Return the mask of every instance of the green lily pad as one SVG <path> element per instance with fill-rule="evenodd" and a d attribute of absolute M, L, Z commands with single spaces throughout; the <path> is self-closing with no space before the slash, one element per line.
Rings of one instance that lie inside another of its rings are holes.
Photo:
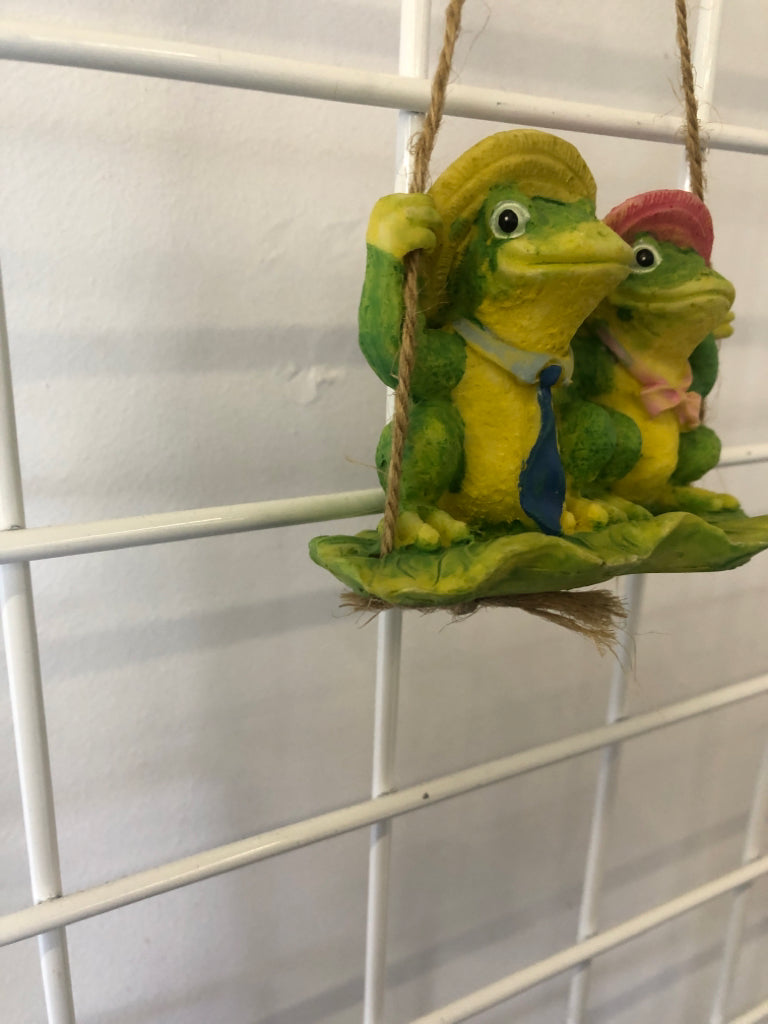
<path fill-rule="evenodd" d="M 320 536 L 310 542 L 310 557 L 359 595 L 375 597 L 392 605 L 419 607 L 449 606 L 480 598 L 568 590 L 600 583 L 619 575 L 632 573 L 717 571 L 737 567 L 768 546 L 768 515 L 750 518 L 740 512 L 717 513 L 704 518 L 688 512 L 669 512 L 647 519 L 615 523 L 599 531 L 557 538 L 536 532 L 486 532 L 469 541 L 429 553 L 412 547 L 398 549 L 380 559 L 378 533 L 367 530 L 356 536 Z"/>

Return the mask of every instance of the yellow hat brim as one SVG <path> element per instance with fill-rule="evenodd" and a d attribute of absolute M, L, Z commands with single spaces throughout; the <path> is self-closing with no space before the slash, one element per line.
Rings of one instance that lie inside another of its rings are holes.
<path fill-rule="evenodd" d="M 445 230 L 443 240 L 432 253 L 422 253 L 421 268 L 423 279 L 422 307 L 431 315 L 445 302 L 445 285 L 451 269 L 466 247 L 472 225 L 491 188 L 500 185 L 513 185 L 532 198 L 539 197 L 564 202 L 573 202 L 586 198 L 595 202 L 596 188 L 593 176 L 577 149 L 565 140 L 551 134 L 532 129 L 502 131 L 482 140 L 465 152 L 440 175 L 429 191 L 442 218 Z"/>

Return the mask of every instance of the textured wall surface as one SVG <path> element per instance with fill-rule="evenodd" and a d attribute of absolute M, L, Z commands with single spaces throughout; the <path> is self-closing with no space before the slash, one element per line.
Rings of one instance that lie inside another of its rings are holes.
<path fill-rule="evenodd" d="M 375 486 L 373 452 L 383 417 L 384 395 L 355 346 L 367 210 L 393 182 L 395 112 L 88 71 L 3 62 L 0 107 L 0 235 L 28 522 L 37 525 Z M 375 633 L 338 612 L 338 584 L 308 561 L 305 542 L 331 524 L 38 563 L 33 567 L 65 889 L 74 890 L 365 797 L 370 788 Z M 360 1021 L 367 837 L 361 832 L 79 924 L 69 930 L 76 1005 L 81 1024 L 350 1024 Z M 403 1022 L 573 941 L 597 762 L 591 755 L 442 805 L 397 822 L 394 845 L 387 1022 Z M 406 618 L 397 777 L 401 785 L 601 724 L 612 663 L 577 638 L 516 613 L 496 611 L 448 628 L 443 616 Z M 768 712 L 764 699 L 633 742 L 624 753 L 599 917 L 607 926 L 736 866 Z M 470 2 L 453 76 L 459 81 L 665 113 L 679 110 L 672 4 Z M 4 15 L 183 40 L 353 67 L 396 71 L 399 6 L 395 0 L 227 0 L 217 3 L 140 0 L 8 0 Z M 634 713 L 766 671 L 768 554 L 729 574 L 650 579 L 629 700 Z M 767 438 L 766 158 L 713 153 L 709 165 L 716 266 L 737 284 L 737 333 L 723 344 L 721 380 L 710 403 L 712 423 L 728 445 Z M 590 1018 L 593 1024 L 701 1023 L 713 989 L 728 902 L 725 898 L 610 954 L 596 964 Z M 733 0 L 726 5 L 715 100 L 717 119 L 765 127 L 767 14 L 763 5 Z M 682 156 L 676 146 L 572 135 L 597 177 L 599 212 L 644 189 L 676 186 Z M 30 895 L 6 690 L 0 686 L 0 913 L 26 906 Z M 35 1024 L 44 1017 L 34 941 L 0 949 L 0 1019 L 6 1024 Z M 766 882 L 754 890 L 732 1006 L 739 1009 L 766 997 Z M 568 979 L 557 979 L 481 1019 L 529 1024 L 562 1023 Z M 750 513 L 768 512 L 764 467 L 716 472 L 710 486 L 738 492 Z M 448 119 L 433 162 L 436 171 L 496 125 Z"/>

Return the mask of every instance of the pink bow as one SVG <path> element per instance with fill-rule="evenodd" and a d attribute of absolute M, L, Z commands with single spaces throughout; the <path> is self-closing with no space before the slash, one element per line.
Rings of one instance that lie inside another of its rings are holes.
<path fill-rule="evenodd" d="M 700 394 L 688 390 L 692 382 L 692 372 L 689 364 L 686 373 L 678 386 L 674 385 L 645 368 L 639 360 L 631 355 L 610 332 L 604 324 L 598 326 L 597 333 L 601 340 L 639 383 L 643 385 L 640 396 L 644 406 L 652 418 L 667 410 L 674 409 L 681 425 L 685 430 L 691 430 L 700 425 L 702 399 Z"/>
<path fill-rule="evenodd" d="M 654 417 L 667 410 L 674 409 L 682 427 L 689 430 L 699 426 L 701 422 L 701 411 L 702 399 L 699 393 L 687 390 L 686 387 L 675 387 L 663 380 L 659 380 L 642 388 L 640 397 L 650 416 Z"/>

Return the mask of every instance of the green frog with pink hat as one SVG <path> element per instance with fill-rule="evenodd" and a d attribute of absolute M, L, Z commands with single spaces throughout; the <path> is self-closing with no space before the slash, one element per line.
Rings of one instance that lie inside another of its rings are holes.
<path fill-rule="evenodd" d="M 708 208 L 697 197 L 684 191 L 660 190 L 637 195 L 611 210 L 604 221 L 633 248 L 634 260 L 630 275 L 591 313 L 574 340 L 575 368 L 572 386 L 558 395 L 561 449 L 568 477 L 580 493 L 608 494 L 607 509 L 617 499 L 638 504 L 654 512 L 677 510 L 710 513 L 739 508 L 735 497 L 689 486 L 717 464 L 721 445 L 716 433 L 702 423 L 702 402 L 715 382 L 718 366 L 717 338 L 731 333 L 730 310 L 735 295 L 733 285 L 710 266 L 714 230 Z"/>

